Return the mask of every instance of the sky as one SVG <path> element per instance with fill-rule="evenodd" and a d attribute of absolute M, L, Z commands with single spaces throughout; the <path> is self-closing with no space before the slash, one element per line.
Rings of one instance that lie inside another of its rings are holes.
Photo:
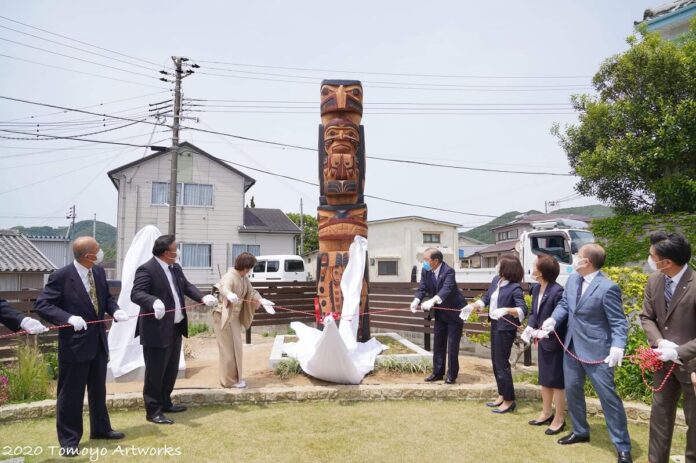
<path fill-rule="evenodd" d="M 570 170 L 565 153 L 549 130 L 555 122 L 562 126 L 578 123 L 569 102 L 571 94 L 592 93 L 591 78 L 605 59 L 627 49 L 626 38 L 634 32 L 633 25 L 655 1 L 621 0 L 501 2 L 441 1 L 359 1 L 336 3 L 297 0 L 252 2 L 206 1 L 35 2 L 4 0 L 0 6 L 0 96 L 154 122 L 147 105 L 171 99 L 172 84 L 159 81 L 159 70 L 172 71 L 172 56 L 184 56 L 200 67 L 183 81 L 185 126 L 302 147 L 316 147 L 319 116 L 319 87 L 322 79 L 355 79 L 363 81 L 366 152 L 366 194 L 422 207 L 367 198 L 369 220 L 412 215 L 452 222 L 469 229 L 508 211 L 544 210 L 545 201 L 563 200 L 559 208 L 599 203 L 595 198 L 577 196 L 573 188 L 578 178 L 538 173 L 568 174 Z M 150 153 L 147 148 L 61 139 L 36 139 L 35 134 L 144 145 L 170 145 L 172 133 L 165 127 L 126 121 L 0 99 L 0 227 L 49 225 L 67 226 L 66 211 L 75 204 L 77 220 L 93 219 L 116 224 L 117 192 L 105 173 Z M 295 149 L 184 129 L 181 138 L 234 165 L 257 181 L 247 194 L 260 207 L 299 212 L 301 198 L 305 213 L 315 214 L 319 188 L 250 169 L 258 169 L 317 183 L 317 151 Z M 536 175 L 479 171 L 388 162 L 369 156 L 436 163 L 469 168 L 532 172 Z"/>

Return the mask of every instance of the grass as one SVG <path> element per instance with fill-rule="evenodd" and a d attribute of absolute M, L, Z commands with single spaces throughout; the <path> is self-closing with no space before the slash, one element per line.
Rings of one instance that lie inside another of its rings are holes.
<path fill-rule="evenodd" d="M 17 360 L 8 368 L 1 368 L 0 374 L 7 379 L 6 390 L 2 395 L 10 402 L 27 402 L 47 399 L 53 396 L 53 375 L 52 366 L 48 363 L 38 348 L 27 344 L 20 344 L 16 349 Z"/>
<path fill-rule="evenodd" d="M 374 371 L 394 373 L 417 374 L 425 374 L 431 372 L 432 368 L 432 361 L 423 359 L 413 362 L 400 360 L 391 358 L 385 358 L 376 363 Z"/>
<path fill-rule="evenodd" d="M 192 337 L 201 334 L 210 332 L 210 330 L 207 324 L 205 323 L 189 323 L 188 329 L 188 333 L 189 337 Z"/>
<path fill-rule="evenodd" d="M 561 447 L 556 442 L 556 438 L 544 435 L 543 430 L 526 425 L 529 419 L 535 418 L 539 410 L 538 402 L 519 402 L 516 413 L 496 416 L 480 402 L 458 401 L 405 401 L 388 402 L 321 402 L 260 405 L 237 405 L 196 408 L 172 417 L 177 422 L 171 426 L 159 426 L 145 422 L 143 411 L 111 413 L 111 422 L 115 429 L 125 432 L 127 438 L 122 441 L 88 441 L 89 421 L 85 416 L 85 440 L 80 445 L 88 451 L 105 453 L 92 461 L 107 462 L 151 462 L 155 460 L 185 462 L 360 462 L 399 463 L 415 461 L 507 463 L 522 462 L 592 462 L 615 461 L 615 453 L 602 419 L 590 419 L 592 443 Z M 27 456 L 25 462 L 61 461 L 51 457 L 51 446 L 57 446 L 54 419 L 41 419 L 2 424 L 2 443 L 12 448 L 30 446 L 43 452 L 39 457 Z M 646 425 L 630 425 L 634 459 L 643 463 L 647 458 L 648 429 Z M 126 449 L 134 449 L 138 452 L 158 450 L 166 447 L 181 453 L 175 457 L 122 457 Z M 676 433 L 672 453 L 684 453 L 685 433 Z M 87 455 L 72 461 L 90 461 Z"/>
<path fill-rule="evenodd" d="M 373 336 L 382 344 L 389 348 L 386 350 L 381 353 L 387 355 L 406 354 L 412 354 L 415 352 L 397 340 L 385 335 L 377 334 Z"/>
<path fill-rule="evenodd" d="M 295 359 L 287 358 L 282 360 L 277 363 L 274 369 L 275 374 L 279 376 L 282 379 L 286 379 L 292 376 L 304 373 L 302 369 L 301 370 L 300 362 Z"/>

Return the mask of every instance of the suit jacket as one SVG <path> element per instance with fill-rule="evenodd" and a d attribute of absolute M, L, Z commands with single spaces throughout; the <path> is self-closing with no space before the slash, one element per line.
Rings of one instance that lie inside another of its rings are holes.
<path fill-rule="evenodd" d="M 461 309 L 465 304 L 465 299 L 456 282 L 454 269 L 442 262 L 440 268 L 436 284 L 434 287 L 433 282 L 433 271 L 422 270 L 420 284 L 414 296 L 422 301 L 426 298 L 431 298 L 437 295 L 442 300 L 442 304 L 436 304 L 435 307 L 440 307 L 452 309 Z M 435 319 L 451 323 L 464 323 L 459 317 L 459 312 L 452 310 L 435 310 Z"/>
<path fill-rule="evenodd" d="M 56 325 L 67 324 L 70 316 L 80 316 L 87 322 L 99 320 L 103 320 L 106 313 L 112 315 L 118 308 L 115 298 L 110 294 L 104 269 L 97 265 L 92 266 L 92 270 L 99 308 L 98 313 L 95 309 L 74 264 L 72 263 L 57 270 L 50 275 L 47 283 L 35 303 L 34 307 L 36 312 L 45 320 Z M 59 361 L 69 363 L 90 361 L 97 355 L 97 349 L 102 348 L 108 353 L 107 337 L 104 323 L 88 324 L 87 330 L 75 331 L 71 326 L 59 330 Z"/>
<path fill-rule="evenodd" d="M 21 327 L 21 322 L 25 317 L 25 315 L 13 309 L 7 301 L 3 299 L 0 299 L 0 323 L 4 324 L 7 328 L 13 331 L 18 331 Z"/>
<path fill-rule="evenodd" d="M 519 283 L 510 282 L 498 290 L 497 308 L 506 308 L 517 307 L 521 309 L 526 317 L 528 311 L 524 297 L 523 291 Z M 503 317 L 511 323 L 501 320 L 491 320 L 491 327 L 497 331 L 514 331 L 521 323 L 518 316 L 514 315 L 507 315 Z M 501 276 L 496 276 L 492 281 L 486 293 L 481 300 L 484 302 L 485 306 L 490 306 L 492 296 L 496 290 Z"/>
<path fill-rule="evenodd" d="M 184 295 L 200 303 L 203 296 L 199 290 L 186 279 L 179 264 L 174 264 L 174 274 L 179 294 L 175 295 L 172 293 L 168 278 L 157 259 L 153 257 L 137 269 L 131 294 L 131 301 L 140 306 L 140 315 L 134 336 L 140 336 L 141 345 L 151 347 L 167 347 L 173 342 L 175 334 L 175 314 L 172 310 L 175 306 L 175 297 L 178 297 L 182 310 L 183 319 L 179 326 L 180 334 L 186 337 L 188 336 L 187 316 L 184 308 L 185 304 Z M 157 320 L 154 316 L 153 303 L 158 299 L 162 301 L 167 311 L 161 320 Z"/>
<path fill-rule="evenodd" d="M 567 281 L 566 289 L 560 301 L 552 313 L 553 318 L 559 323 L 567 320 L 568 325 L 565 343 L 566 348 L 572 343 L 576 353 L 579 357 L 589 360 L 597 360 L 604 359 L 609 353 L 611 346 L 624 349 L 627 341 L 628 323 L 624 313 L 621 291 L 617 285 L 600 272 L 595 277 L 586 289 L 578 302 L 577 297 L 578 285 L 583 281 L 579 274 L 572 274 Z"/>
<path fill-rule="evenodd" d="M 660 272 L 655 272 L 650 276 L 645 289 L 642 314 L 640 314 L 641 324 L 647 335 L 650 345 L 657 346 L 657 340 L 662 338 L 673 342 L 678 345 L 677 351 L 684 366 L 679 366 L 673 371 L 680 382 L 691 383 L 687 373 L 696 370 L 696 279 L 692 268 L 687 268 L 674 291 L 669 310 L 667 310 L 664 295 L 664 275 Z"/>
<path fill-rule="evenodd" d="M 541 303 L 538 305 L 539 296 L 541 285 L 534 285 L 532 289 L 532 311 L 529 317 L 528 327 L 529 326 L 535 329 L 539 329 L 545 320 L 550 317 L 559 301 L 561 300 L 564 291 L 562 286 L 555 282 L 547 286 L 542 298 Z M 562 350 L 562 345 L 554 335 L 547 338 L 541 339 L 539 343 L 540 348 L 549 351 Z M 566 322 L 562 322 L 557 324 L 555 329 L 561 340 L 565 339 L 567 328 Z"/>

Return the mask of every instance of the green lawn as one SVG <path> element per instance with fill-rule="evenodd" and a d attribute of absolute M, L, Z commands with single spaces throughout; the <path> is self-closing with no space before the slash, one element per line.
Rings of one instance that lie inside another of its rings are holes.
<path fill-rule="evenodd" d="M 197 408 L 171 416 L 177 423 L 172 426 L 156 425 L 146 422 L 142 411 L 111 413 L 113 427 L 126 433 L 126 439 L 117 443 L 102 441 L 83 441 L 82 448 L 93 453 L 92 461 L 109 462 L 168 461 L 191 462 L 223 461 L 228 462 L 399 462 L 594 462 L 615 461 L 615 455 L 602 419 L 592 419 L 591 443 L 562 447 L 556 443 L 556 437 L 543 435 L 544 427 L 527 426 L 528 420 L 536 417 L 539 407 L 536 402 L 521 402 L 516 413 L 496 416 L 480 402 L 450 401 L 392 401 L 388 402 L 298 403 Z M 68 461 L 51 456 L 51 446 L 56 446 L 55 420 L 41 419 L 0 425 L 0 461 L 8 457 L 8 447 L 29 446 L 42 450 L 40 457 L 27 457 L 26 461 Z M 646 461 L 648 428 L 644 425 L 632 425 L 630 429 L 635 461 Z M 153 452 L 168 447 L 180 456 L 133 457 L 133 446 L 137 452 Z M 685 437 L 682 432 L 675 437 L 673 453 L 683 453 Z M 87 455 L 70 461 L 90 461 Z"/>

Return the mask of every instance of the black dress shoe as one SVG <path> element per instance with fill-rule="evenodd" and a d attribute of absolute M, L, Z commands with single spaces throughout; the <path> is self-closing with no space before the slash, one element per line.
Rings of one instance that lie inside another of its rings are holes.
<path fill-rule="evenodd" d="M 169 413 L 176 413 L 183 412 L 187 410 L 187 406 L 176 404 L 174 404 L 167 408 L 162 411 Z"/>
<path fill-rule="evenodd" d="M 627 452 L 619 452 L 618 454 L 618 458 L 617 462 L 620 463 L 631 463 L 633 462 L 630 451 L 625 451 Z"/>
<path fill-rule="evenodd" d="M 443 376 L 439 376 L 432 374 L 428 376 L 428 377 L 424 379 L 424 381 L 429 382 L 438 381 L 443 379 Z"/>
<path fill-rule="evenodd" d="M 589 436 L 582 436 L 576 435 L 574 432 L 558 440 L 558 443 L 562 445 L 568 445 L 578 443 L 585 443 L 591 441 Z"/>
<path fill-rule="evenodd" d="M 76 445 L 75 447 L 62 447 L 60 451 L 60 455 L 63 457 L 76 457 L 80 455 L 80 453 L 79 449 Z"/>
<path fill-rule="evenodd" d="M 555 417 L 554 415 L 550 415 L 547 419 L 540 421 L 534 420 L 530 420 L 528 423 L 529 425 L 538 426 L 549 424 L 552 422 Z"/>
<path fill-rule="evenodd" d="M 448 378 L 445 379 L 444 383 L 449 385 L 454 384 L 456 383 L 456 379 L 452 379 L 448 377 Z"/>
<path fill-rule="evenodd" d="M 91 434 L 90 439 L 104 439 L 115 440 L 122 439 L 125 437 L 124 433 L 113 430 L 111 430 L 107 432 L 108 433 L 97 435 L 92 435 Z"/>
<path fill-rule="evenodd" d="M 497 402 L 491 401 L 484 404 L 488 407 L 499 407 L 503 402 L 504 401 Z"/>
<path fill-rule="evenodd" d="M 548 435 L 555 435 L 563 431 L 564 430 L 566 425 L 564 421 L 560 427 L 558 429 L 554 430 L 550 428 L 550 427 L 545 430 L 545 434 Z"/>
<path fill-rule="evenodd" d="M 508 408 L 504 409 L 497 408 L 492 410 L 493 413 L 502 414 L 514 411 L 516 408 L 516 403 L 514 400 L 511 405 Z"/>
<path fill-rule="evenodd" d="M 146 417 L 147 421 L 149 421 L 156 424 L 172 424 L 175 422 L 162 414 L 158 414 L 160 415 L 150 416 L 152 417 Z"/>

